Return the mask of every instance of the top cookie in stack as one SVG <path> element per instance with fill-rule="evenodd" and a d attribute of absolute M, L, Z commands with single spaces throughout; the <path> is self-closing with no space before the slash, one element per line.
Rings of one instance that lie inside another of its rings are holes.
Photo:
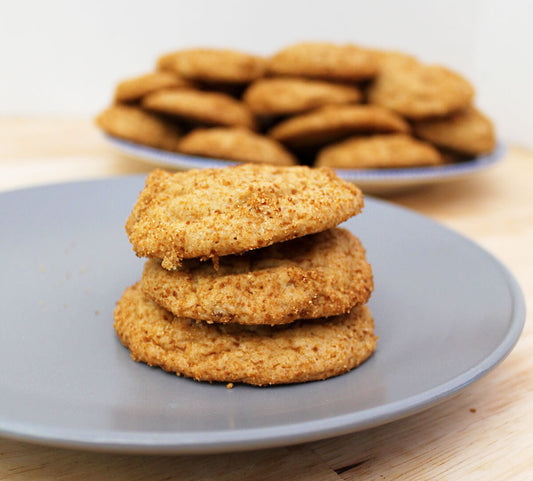
<path fill-rule="evenodd" d="M 172 174 L 157 170 L 150 174 L 126 224 L 126 229 L 136 254 L 148 257 L 141 280 L 125 292 L 115 311 L 115 328 L 122 342 L 129 348 L 134 359 L 200 380 L 249 383 L 258 385 L 300 382 L 323 379 L 346 372 L 367 359 L 376 347 L 372 318 L 366 305 L 373 289 L 373 277 L 362 244 L 352 233 L 336 226 L 361 211 L 363 196 L 355 185 L 342 181 L 328 168 L 286 167 L 246 164 L 232 168 L 196 170 Z"/>
<path fill-rule="evenodd" d="M 363 206 L 363 195 L 357 187 L 338 178 L 332 170 L 324 168 L 312 170 L 304 166 L 296 166 L 290 169 L 271 166 L 247 164 L 235 168 L 194 170 L 171 174 L 158 169 L 148 176 L 145 189 L 141 193 L 126 224 L 126 230 L 137 255 L 162 259 L 162 268 L 171 269 L 178 267 L 183 259 L 198 258 L 205 259 L 244 252 L 328 229 L 357 214 Z"/>
<path fill-rule="evenodd" d="M 491 152 L 495 146 L 495 134 L 491 121 L 474 106 L 475 90 L 471 83 L 458 73 L 439 65 L 429 64 L 405 53 L 366 48 L 351 44 L 303 42 L 280 50 L 268 58 L 232 50 L 211 48 L 180 50 L 163 55 L 156 61 L 156 71 L 123 81 L 116 87 L 114 104 L 97 118 L 98 125 L 111 135 L 156 148 L 197 156 L 235 161 L 283 165 L 306 164 L 339 168 L 376 168 L 429 166 L 458 161 Z"/>

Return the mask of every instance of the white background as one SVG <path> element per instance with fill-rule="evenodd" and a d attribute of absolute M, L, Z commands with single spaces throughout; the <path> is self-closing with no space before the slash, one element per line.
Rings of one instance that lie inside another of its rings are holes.
<path fill-rule="evenodd" d="M 440 1 L 406 0 L 402 1 L 376 0 L 353 1 L 343 0 L 271 0 L 265 1 L 225 0 L 149 1 L 131 0 L 78 2 L 65 0 L 37 1 L 0 0 L 0 115 L 93 115 L 107 105 L 117 80 L 151 70 L 158 55 L 164 52 L 191 46 L 213 46 L 234 48 L 266 55 L 291 43 L 303 40 L 346 42 L 408 51 L 429 62 L 443 64 L 461 72 L 473 82 L 477 89 L 476 104 L 494 119 L 501 137 L 509 142 L 533 147 L 533 3 L 526 0 L 444 0 Z"/>

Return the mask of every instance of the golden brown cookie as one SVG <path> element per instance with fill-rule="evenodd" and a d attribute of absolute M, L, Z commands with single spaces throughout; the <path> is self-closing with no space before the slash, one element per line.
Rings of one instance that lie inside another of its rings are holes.
<path fill-rule="evenodd" d="M 249 324 L 287 324 L 295 320 L 331 316 L 347 313 L 353 306 L 367 303 L 373 289 L 372 270 L 365 257 L 365 251 L 359 240 L 345 229 L 334 228 L 323 232 L 276 244 L 239 255 L 220 257 L 218 269 L 210 262 L 203 262 L 196 259 L 186 260 L 174 271 L 163 270 L 159 260 L 151 259 L 146 262 L 141 283 L 142 291 L 155 302 L 179 317 L 188 317 L 209 322 Z"/>
<path fill-rule="evenodd" d="M 256 385 L 296 383 L 324 379 L 345 373 L 368 359 L 377 347 L 373 320 L 367 306 L 358 306 L 347 314 L 313 321 L 299 321 L 283 326 L 251 326 L 212 324 L 176 317 L 152 301 L 136 285 L 127 289 L 117 304 L 114 313 L 114 327 L 121 341 L 129 350 L 134 360 L 201 381 L 240 382 Z"/>
<path fill-rule="evenodd" d="M 402 134 L 388 134 L 352 138 L 337 144 L 330 145 L 319 152 L 316 162 L 316 166 L 325 166 L 339 168 L 395 168 L 436 165 L 443 164 L 441 153 L 429 143 L 417 140 L 408 135 Z"/>
<path fill-rule="evenodd" d="M 269 59 L 267 69 L 270 74 L 289 76 L 296 76 L 350 82 L 373 78 L 378 72 L 378 62 L 371 51 L 352 45 L 339 45 L 330 43 L 310 42 L 305 42 L 290 46 L 280 51 Z"/>
<path fill-rule="evenodd" d="M 471 84 L 464 78 L 458 74 L 441 66 L 424 64 L 411 59 L 392 56 L 387 61 L 382 61 L 380 73 L 368 90 L 368 102 L 388 108 L 410 119 L 421 119 L 446 115 L 465 108 L 470 104 L 474 96 L 474 90 Z"/>
<path fill-rule="evenodd" d="M 180 129 L 170 121 L 162 119 L 155 115 L 144 111 L 138 107 L 122 105 L 114 105 L 100 113 L 96 119 L 97 125 L 104 131 L 113 136 L 133 142 L 145 145 L 170 151 L 177 151 L 179 142 L 181 138 Z"/>
<path fill-rule="evenodd" d="M 186 78 L 211 83 L 248 83 L 264 75 L 266 60 L 260 57 L 229 49 L 198 48 L 173 52 L 161 56 L 158 60 L 157 65 L 159 69 L 170 70 Z"/>
<path fill-rule="evenodd" d="M 416 135 L 442 148 L 449 149 L 462 154 L 474 156 L 490 152 L 494 149 L 496 141 L 493 124 L 489 119 L 473 106 L 446 118 L 416 122 L 414 125 L 414 131 Z"/>
<path fill-rule="evenodd" d="M 333 170 L 325 168 L 313 169 L 304 166 L 278 167 L 261 164 L 245 164 L 221 169 L 192 170 L 171 174 L 158 169 L 150 173 L 126 224 L 126 230 L 135 252 L 140 256 L 163 259 L 162 266 L 166 269 L 173 269 L 179 266 L 182 259 L 201 257 L 205 259 L 239 253 L 328 229 L 337 225 L 360 211 L 363 205 L 362 192 L 355 186 L 338 178 Z"/>
<path fill-rule="evenodd" d="M 184 136 L 180 143 L 180 151 L 187 154 L 244 162 L 263 163 L 274 165 L 292 165 L 297 164 L 295 157 L 290 153 L 278 142 L 272 139 L 241 128 L 228 128 L 220 127 L 207 129 L 196 129 Z"/>
<path fill-rule="evenodd" d="M 190 82 L 172 73 L 161 71 L 146 74 L 125 80 L 118 84 L 115 91 L 115 102 L 129 102 L 138 100 L 149 93 L 164 89 L 173 88 L 193 88 L 193 84 Z"/>
<path fill-rule="evenodd" d="M 340 104 L 360 102 L 362 98 L 362 93 L 357 87 L 316 80 L 292 78 L 270 78 L 259 80 L 250 85 L 243 95 L 243 100 L 256 115 L 287 115 L 300 113 L 330 104 Z"/>
<path fill-rule="evenodd" d="M 163 90 L 152 93 L 143 98 L 142 105 L 146 109 L 182 118 L 191 121 L 210 125 L 237 126 L 253 129 L 255 128 L 255 120 L 251 112 L 245 104 L 225 94 L 191 90 L 177 90 Z"/>
<path fill-rule="evenodd" d="M 271 137 L 285 144 L 295 148 L 324 145 L 346 137 L 359 134 L 370 133 L 407 132 L 411 129 L 406 121 L 392 111 L 378 106 L 364 105 L 337 105 L 320 108 L 309 113 L 293 117 L 281 122 L 268 132 Z"/>

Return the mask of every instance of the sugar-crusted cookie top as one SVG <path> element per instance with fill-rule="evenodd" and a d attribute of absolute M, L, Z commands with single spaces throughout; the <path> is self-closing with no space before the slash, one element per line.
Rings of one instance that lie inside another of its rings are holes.
<path fill-rule="evenodd" d="M 332 169 L 325 168 L 312 169 L 304 166 L 285 167 L 251 164 L 219 169 L 193 170 L 171 174 L 158 169 L 148 175 L 145 187 L 141 193 L 126 224 L 126 230 L 135 251 L 140 256 L 160 258 L 165 269 L 172 269 L 179 265 L 183 258 L 215 258 L 219 256 L 238 253 L 328 229 L 337 225 L 360 211 L 363 205 L 363 195 L 357 187 L 338 178 Z"/>

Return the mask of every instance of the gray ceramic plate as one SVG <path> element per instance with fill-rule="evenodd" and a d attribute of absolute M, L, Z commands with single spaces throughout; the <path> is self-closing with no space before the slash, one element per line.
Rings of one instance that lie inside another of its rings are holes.
<path fill-rule="evenodd" d="M 497 260 L 467 239 L 421 216 L 379 200 L 367 199 L 365 211 L 346 225 L 362 239 L 374 269 L 375 291 L 370 303 L 379 339 L 378 350 L 369 361 L 346 375 L 320 382 L 268 388 L 197 383 L 132 361 L 114 334 L 112 312 L 125 287 L 139 280 L 143 262 L 134 255 L 122 227 L 144 182 L 142 177 L 129 177 L 108 180 L 65 184 L 4 193 L 0 197 L 0 291 L 3 297 L 0 306 L 0 435 L 46 444 L 110 451 L 157 453 L 204 453 L 277 446 L 329 437 L 382 424 L 421 410 L 443 400 L 486 373 L 507 355 L 519 337 L 525 317 L 524 299 L 514 278 Z"/>
<path fill-rule="evenodd" d="M 440 183 L 466 178 L 476 175 L 501 161 L 505 153 L 504 143 L 499 142 L 495 149 L 490 153 L 456 163 L 439 166 L 381 169 L 336 169 L 337 174 L 345 180 L 356 183 L 361 188 L 370 193 L 383 194 L 406 190 L 425 185 Z M 145 146 L 106 135 L 105 137 L 112 146 L 119 151 L 135 158 L 157 165 L 182 170 L 194 168 L 209 168 L 222 167 L 237 163 L 217 159 L 188 155 L 166 151 Z"/>

